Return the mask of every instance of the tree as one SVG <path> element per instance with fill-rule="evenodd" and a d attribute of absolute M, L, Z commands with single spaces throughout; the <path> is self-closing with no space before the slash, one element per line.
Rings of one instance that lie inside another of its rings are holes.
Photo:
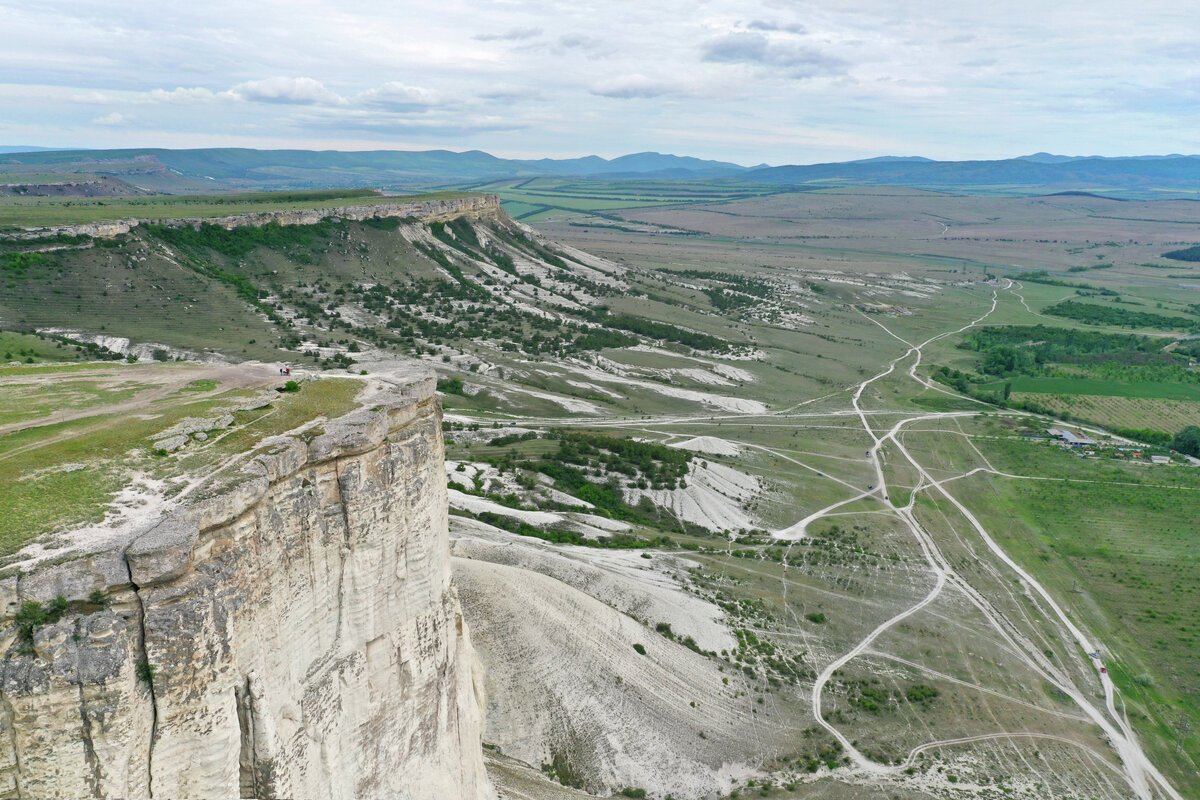
<path fill-rule="evenodd" d="M 1195 457 L 1200 457 L 1200 426 L 1190 425 L 1181 430 L 1174 438 L 1171 445 L 1173 449 L 1185 454 Z"/>

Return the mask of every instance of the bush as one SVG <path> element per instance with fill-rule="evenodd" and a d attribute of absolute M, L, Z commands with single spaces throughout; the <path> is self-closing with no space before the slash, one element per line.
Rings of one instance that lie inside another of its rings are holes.
<path fill-rule="evenodd" d="M 809 621 L 815 624 L 824 624 L 827 619 L 824 613 L 818 612 L 814 612 L 805 615 Z"/>
<path fill-rule="evenodd" d="M 925 702 L 937 697 L 939 693 L 937 689 L 923 684 L 915 684 L 907 688 L 905 695 L 906 699 L 911 703 L 920 703 Z"/>
<path fill-rule="evenodd" d="M 147 660 L 140 660 L 136 667 L 136 672 L 138 679 L 144 683 L 149 687 L 153 687 L 156 670 L 154 666 Z"/>
<path fill-rule="evenodd" d="M 300 384 L 293 380 L 288 380 L 284 385 L 280 391 L 292 393 L 293 392 L 298 392 L 300 389 Z"/>
<path fill-rule="evenodd" d="M 645 790 L 641 788 L 623 788 L 620 793 L 622 796 L 632 798 L 646 798 L 647 795 Z"/>
<path fill-rule="evenodd" d="M 436 387 L 438 391 L 446 394 L 465 395 L 462 379 L 457 377 L 445 379 L 439 380 Z"/>
<path fill-rule="evenodd" d="M 638 643 L 633 644 L 633 649 L 640 655 L 646 655 L 647 652 L 643 644 Z"/>

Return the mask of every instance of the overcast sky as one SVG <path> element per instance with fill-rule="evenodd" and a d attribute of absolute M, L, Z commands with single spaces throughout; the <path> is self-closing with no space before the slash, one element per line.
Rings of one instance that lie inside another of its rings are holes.
<path fill-rule="evenodd" d="M 615 155 L 651 149 L 745 163 L 813 163 L 889 154 L 952 158 L 1000 158 L 1038 151 L 1109 155 L 1200 151 L 1200 12 L 1185 0 L 939 0 L 842 0 L 838 2 L 618 0 L 463 0 L 363 2 L 312 0 L 125 0 L 0 0 L 0 144 L 103 147 L 184 147 L 229 146 L 353 149 L 481 149 L 508 157 Z"/>

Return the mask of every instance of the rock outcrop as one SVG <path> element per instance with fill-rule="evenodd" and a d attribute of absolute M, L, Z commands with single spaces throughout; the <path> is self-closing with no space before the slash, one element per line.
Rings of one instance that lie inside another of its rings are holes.
<path fill-rule="evenodd" d="M 359 221 L 380 218 L 411 218 L 426 222 L 451 219 L 463 216 L 479 216 L 497 214 L 501 208 L 497 195 L 465 195 L 461 197 L 399 200 L 397 202 L 354 205 L 303 210 L 275 210 L 208 218 L 137 218 L 71 225 L 25 228 L 20 231 L 4 233 L 1 238 L 20 240 L 53 236 L 87 236 L 97 238 L 110 238 L 129 233 L 140 224 L 151 223 L 177 227 L 197 227 L 205 223 L 218 225 L 227 229 L 276 223 L 282 225 L 312 225 L 331 217 Z"/>
<path fill-rule="evenodd" d="M 233 798 L 483 800 L 492 796 L 480 754 L 481 684 L 450 571 L 440 413 L 432 374 L 421 372 L 384 386 L 372 407 L 325 425 L 325 432 L 308 442 L 289 436 L 267 441 L 245 467 L 203 486 L 194 500 L 102 552 L 77 552 L 0 579 L 0 602 L 6 613 L 0 693 L 0 798 Z M 38 609 L 50 618 L 31 625 Z"/>

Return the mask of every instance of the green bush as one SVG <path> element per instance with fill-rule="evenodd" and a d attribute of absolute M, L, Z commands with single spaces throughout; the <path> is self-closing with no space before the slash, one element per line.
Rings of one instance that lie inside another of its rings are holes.
<path fill-rule="evenodd" d="M 147 660 L 140 660 L 136 667 L 136 672 L 138 679 L 147 685 L 148 687 L 153 688 L 156 672 L 156 668 Z"/>
<path fill-rule="evenodd" d="M 905 695 L 906 699 L 911 703 L 919 703 L 926 702 L 940 695 L 937 689 L 923 684 L 915 684 L 906 688 Z"/>
<path fill-rule="evenodd" d="M 461 395 L 465 395 L 462 379 L 457 377 L 439 380 L 436 385 L 437 391 L 447 394 Z"/>
<path fill-rule="evenodd" d="M 633 644 L 633 648 L 638 654 L 642 655 L 646 655 L 646 649 L 643 644 L 638 643 Z"/>

